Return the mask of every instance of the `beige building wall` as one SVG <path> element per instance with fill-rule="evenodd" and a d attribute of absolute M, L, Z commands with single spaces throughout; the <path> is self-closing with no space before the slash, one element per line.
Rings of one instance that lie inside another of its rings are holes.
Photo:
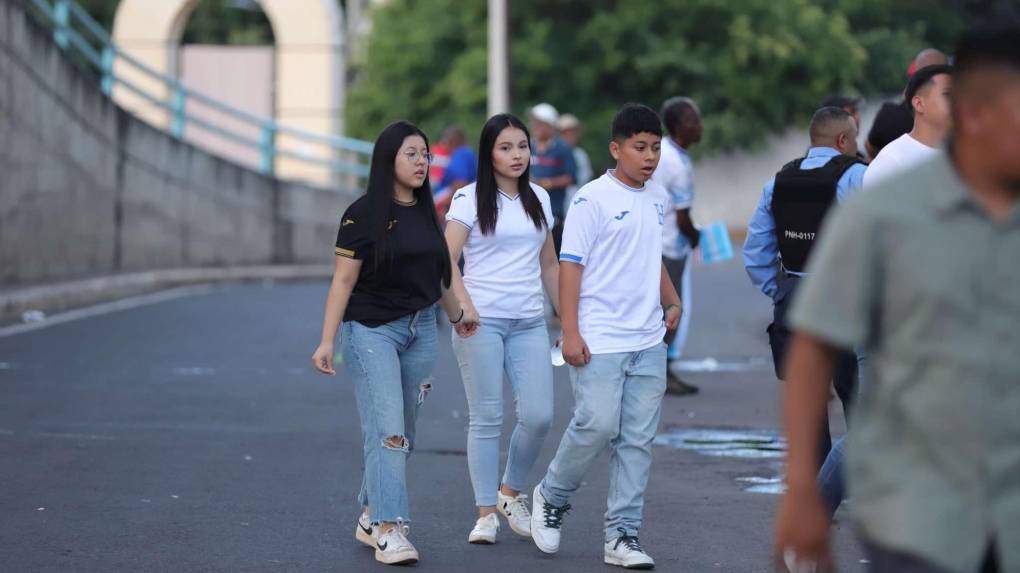
<path fill-rule="evenodd" d="M 343 15 L 338 0 L 258 0 L 272 27 L 276 43 L 275 120 L 284 125 L 323 135 L 339 135 L 343 133 L 344 78 L 345 74 Z M 172 75 L 178 70 L 178 44 L 188 18 L 199 0 L 121 0 L 114 22 L 113 41 L 131 56 L 163 74 Z M 165 128 L 170 127 L 169 112 L 140 98 L 121 84 L 114 88 L 114 99 L 122 106 L 155 125 Z M 278 156 L 276 163 L 276 173 L 281 176 L 324 182 L 333 180 L 326 169 Z M 170 94 L 163 83 L 144 76 L 121 57 L 115 63 L 115 73 L 158 97 L 162 101 L 169 101 Z M 293 136 L 278 134 L 276 142 L 282 151 L 324 160 L 331 158 L 325 146 L 298 142 Z"/>
<path fill-rule="evenodd" d="M 180 80 L 189 87 L 253 116 L 267 118 L 274 117 L 274 49 L 270 46 L 184 45 L 179 52 Z M 260 160 L 259 150 L 224 137 L 195 123 L 188 123 L 183 134 L 187 141 L 218 155 L 254 169 L 258 168 Z M 191 102 L 187 112 L 213 125 L 220 126 L 257 143 L 261 135 L 259 128 L 225 113 L 198 102 Z"/>

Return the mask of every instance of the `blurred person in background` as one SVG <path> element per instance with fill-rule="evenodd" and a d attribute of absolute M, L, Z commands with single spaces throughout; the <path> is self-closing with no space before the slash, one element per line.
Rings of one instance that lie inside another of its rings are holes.
<path fill-rule="evenodd" d="M 567 189 L 575 183 L 576 170 L 573 151 L 569 145 L 558 136 L 556 126 L 560 117 L 555 107 L 547 103 L 539 103 L 529 110 L 529 125 L 533 138 L 531 146 L 532 156 L 531 176 L 533 182 L 545 189 L 549 194 L 555 221 L 552 230 L 557 253 L 560 249 L 565 213 L 564 203 Z"/>
<path fill-rule="evenodd" d="M 583 127 L 577 117 L 571 114 L 564 114 L 559 118 L 558 125 L 560 136 L 573 150 L 575 166 L 575 179 L 573 184 L 567 188 L 564 206 L 564 211 L 569 210 L 570 202 L 573 195 L 579 188 L 592 179 L 593 173 L 591 162 L 587 153 L 580 145 Z"/>
<path fill-rule="evenodd" d="M 947 136 L 952 123 L 949 99 L 952 81 L 950 65 L 931 65 L 921 69 L 912 76 L 905 90 L 905 101 L 909 104 L 913 119 L 912 130 L 886 145 L 879 155 L 873 159 L 866 172 L 864 182 L 865 189 L 870 189 L 882 180 L 897 172 L 934 156 Z"/>
<path fill-rule="evenodd" d="M 667 365 L 671 358 L 679 358 L 683 351 L 689 327 L 692 303 L 689 259 L 692 252 L 698 246 L 700 235 L 691 218 L 691 210 L 694 198 L 694 179 L 693 166 L 687 150 L 701 140 L 703 129 L 699 110 L 695 102 L 689 97 L 677 96 L 664 101 L 660 113 L 667 133 L 662 143 L 660 161 L 651 179 L 666 188 L 670 199 L 665 210 L 662 256 L 663 262 L 675 289 L 679 293 L 683 306 L 680 325 L 676 330 L 667 331 L 664 340 L 667 346 Z M 699 388 L 682 380 L 667 368 L 667 393 L 675 395 L 696 394 Z"/>
<path fill-rule="evenodd" d="M 448 151 L 449 157 L 440 177 L 433 181 L 435 188 L 434 196 L 438 215 L 442 219 L 449 208 L 450 202 L 455 192 L 462 187 L 476 180 L 477 160 L 475 153 L 466 143 L 465 133 L 462 127 L 458 125 L 453 125 L 444 130 L 441 142 Z"/>
<path fill-rule="evenodd" d="M 909 101 L 903 100 L 884 103 L 877 113 L 865 142 L 865 147 L 869 157 L 873 160 L 886 145 L 901 136 L 911 131 L 913 124 L 913 117 L 911 113 Z M 927 48 L 918 53 L 912 61 L 908 69 L 908 80 L 919 70 L 930 65 L 944 65 L 948 63 L 946 55 L 937 49 Z"/>
<path fill-rule="evenodd" d="M 860 194 L 841 206 L 829 221 L 790 317 L 795 333 L 787 363 L 784 414 L 788 442 L 787 489 L 777 515 L 775 553 L 792 570 L 830 570 L 829 517 L 820 498 L 814 474 L 833 358 L 838 352 L 863 344 L 869 358 L 865 385 L 855 408 L 848 458 L 848 479 L 855 520 L 873 573 L 999 573 L 1020 571 L 1020 343 L 1020 111 L 1020 24 L 1013 22 L 979 27 L 964 35 L 957 46 L 951 103 L 954 126 L 947 147 L 923 163 L 879 183 L 875 193 Z"/>

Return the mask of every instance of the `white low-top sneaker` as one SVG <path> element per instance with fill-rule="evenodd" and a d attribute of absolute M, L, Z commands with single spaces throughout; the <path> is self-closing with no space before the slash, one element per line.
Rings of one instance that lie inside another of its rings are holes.
<path fill-rule="evenodd" d="M 499 518 L 495 512 L 478 519 L 468 538 L 468 542 L 474 544 L 494 544 L 500 528 Z"/>
<path fill-rule="evenodd" d="M 562 518 L 572 506 L 568 504 L 562 507 L 550 505 L 540 493 L 540 484 L 533 489 L 533 505 L 531 515 L 531 535 L 536 546 L 545 553 L 552 554 L 558 551 L 560 542 Z"/>
<path fill-rule="evenodd" d="M 372 548 L 376 548 L 376 526 L 373 526 L 369 520 L 368 512 L 363 512 L 357 522 L 355 539 L 366 546 Z"/>
<path fill-rule="evenodd" d="M 605 563 L 622 567 L 628 569 L 653 569 L 655 565 L 653 559 L 642 548 L 636 536 L 629 536 L 621 527 L 620 531 L 621 535 L 615 539 L 608 541 L 604 548 L 604 559 Z"/>
<path fill-rule="evenodd" d="M 528 496 L 525 494 L 519 494 L 515 497 L 507 496 L 500 491 L 498 494 L 498 509 L 505 517 L 510 528 L 516 533 L 524 537 L 531 537 L 531 514 L 528 505 Z"/>
<path fill-rule="evenodd" d="M 406 537 L 407 529 L 403 524 L 377 535 L 375 559 L 382 563 L 390 565 L 409 565 L 417 563 L 419 557 L 418 552 Z"/>

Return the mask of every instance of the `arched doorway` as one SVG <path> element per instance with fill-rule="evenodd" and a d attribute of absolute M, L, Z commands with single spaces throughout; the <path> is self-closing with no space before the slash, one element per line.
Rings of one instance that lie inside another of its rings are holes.
<path fill-rule="evenodd" d="M 275 93 L 275 44 L 271 24 L 256 0 L 201 0 L 194 5 L 180 36 L 174 75 L 187 87 L 252 116 L 266 118 L 276 118 Z M 224 128 L 251 141 L 259 141 L 261 137 L 260 127 L 239 119 L 201 101 L 192 99 L 188 103 L 187 113 L 197 120 L 181 126 L 185 140 L 215 154 L 253 168 L 261 167 L 260 148 L 227 138 L 206 126 L 211 125 Z"/>
<path fill-rule="evenodd" d="M 343 14 L 337 0 L 257 0 L 271 25 L 275 41 L 275 120 L 281 124 L 315 133 L 340 135 L 343 131 L 344 77 Z M 123 50 L 152 69 L 169 76 L 175 76 L 179 68 L 177 59 L 180 39 L 191 12 L 200 0 L 122 0 L 118 7 L 113 26 L 113 42 Z M 118 84 L 112 96 L 120 105 L 159 127 L 170 128 L 171 113 Z M 115 73 L 150 93 L 162 95 L 162 101 L 169 101 L 172 95 L 162 82 L 145 75 L 123 61 L 116 61 Z M 320 169 L 303 162 L 278 158 L 275 169 L 277 174 L 327 181 L 330 177 Z M 303 149 L 284 134 L 277 134 L 277 146 L 308 154 L 327 153 L 324 149 Z"/>

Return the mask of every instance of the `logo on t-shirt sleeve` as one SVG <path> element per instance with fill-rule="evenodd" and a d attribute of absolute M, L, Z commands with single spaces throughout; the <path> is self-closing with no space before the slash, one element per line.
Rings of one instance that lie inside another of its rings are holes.
<path fill-rule="evenodd" d="M 618 215 L 613 218 L 617 220 L 622 220 L 630 211 L 623 211 Z"/>
<path fill-rule="evenodd" d="M 454 201 L 458 199 L 467 196 L 463 193 L 459 193 L 455 195 L 453 199 Z"/>
<path fill-rule="evenodd" d="M 579 197 L 574 200 L 572 204 L 575 205 L 588 201 L 588 199 L 583 197 Z"/>

